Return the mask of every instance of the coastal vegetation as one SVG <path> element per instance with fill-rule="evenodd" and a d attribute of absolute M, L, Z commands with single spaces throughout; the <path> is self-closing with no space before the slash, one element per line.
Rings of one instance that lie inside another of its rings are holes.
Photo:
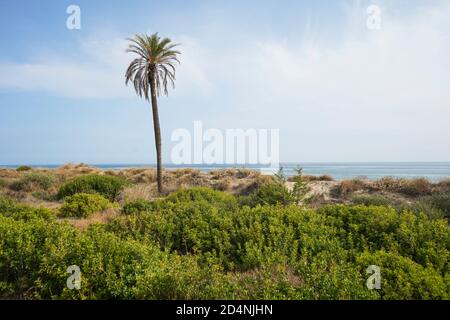
<path fill-rule="evenodd" d="M 336 181 L 332 179 L 312 179 L 299 172 L 295 177 L 265 176 L 247 169 L 232 169 L 203 172 L 190 169 L 162 171 L 167 191 L 162 196 L 158 191 L 155 169 L 140 168 L 104 171 L 81 164 L 52 169 L 33 169 L 21 172 L 13 169 L 0 169 L 0 278 L 0 298 L 37 299 L 450 299 L 450 231 L 448 222 L 450 202 L 450 183 L 396 179 Z M 67 288 L 67 267 L 77 265 L 81 271 L 81 286 L 79 290 Z M 381 288 L 369 290 L 366 284 L 369 275 L 366 270 L 371 265 L 379 266 L 381 274 Z M 48 186 L 29 176 L 52 180 Z M 32 181 L 26 187 L 16 188 L 22 181 Z"/>

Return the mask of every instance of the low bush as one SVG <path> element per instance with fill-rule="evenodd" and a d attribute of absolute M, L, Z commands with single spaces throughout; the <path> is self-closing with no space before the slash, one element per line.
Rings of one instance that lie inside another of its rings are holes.
<path fill-rule="evenodd" d="M 388 206 L 393 204 L 393 200 L 390 198 L 386 196 L 376 195 L 360 195 L 356 196 L 353 196 L 351 200 L 354 204 L 358 205 L 374 206 L 372 205 L 379 206 Z"/>
<path fill-rule="evenodd" d="M 100 212 L 112 207 L 111 201 L 98 194 L 92 194 L 78 193 L 71 196 L 69 196 L 64 199 L 64 203 L 60 209 L 60 216 L 65 217 L 75 217 L 84 218 L 96 212 Z"/>
<path fill-rule="evenodd" d="M 126 202 L 124 206 L 123 207 L 121 212 L 126 215 L 134 214 L 142 212 L 146 212 L 150 211 L 153 207 L 151 202 L 147 200 L 141 199 L 137 199 L 137 200 Z"/>
<path fill-rule="evenodd" d="M 420 201 L 428 203 L 440 210 L 441 210 L 446 217 L 450 217 L 450 196 L 449 194 L 445 194 L 441 193 L 443 194 L 436 194 L 429 196 L 421 198 Z"/>
<path fill-rule="evenodd" d="M 3 188 L 7 186 L 8 185 L 6 180 L 1 178 L 0 179 L 0 188 Z"/>
<path fill-rule="evenodd" d="M 28 206 L 18 203 L 14 200 L 9 198 L 0 196 L 0 216 L 8 217 L 17 220 L 22 220 L 26 221 L 34 219 L 40 219 L 51 220 L 56 217 L 55 213 L 51 210 L 46 208 L 32 208 Z"/>
<path fill-rule="evenodd" d="M 417 214 L 425 214 L 428 218 L 433 219 L 443 219 L 445 216 L 444 212 L 430 201 L 421 199 L 423 200 L 414 201 L 412 204 L 405 206 L 404 209 L 409 210 Z"/>
<path fill-rule="evenodd" d="M 11 183 L 9 187 L 15 191 L 24 191 L 29 192 L 39 190 L 47 190 L 54 184 L 55 180 L 53 176 L 41 173 L 36 172 L 30 173 L 25 175 L 18 180 Z"/>
<path fill-rule="evenodd" d="M 404 183 L 400 190 L 400 192 L 406 195 L 411 196 L 420 196 L 427 195 L 431 194 L 432 190 L 432 183 L 426 179 L 422 178 L 417 178 L 419 179 L 414 179 L 406 181 Z"/>
<path fill-rule="evenodd" d="M 279 205 L 286 206 L 294 203 L 298 204 L 307 200 L 306 195 L 309 190 L 307 182 L 303 177 L 301 168 L 297 169 L 297 175 L 289 178 L 289 179 L 284 175 L 283 168 L 279 168 L 281 169 L 275 174 L 274 178 L 257 185 L 255 189 L 249 194 L 238 197 L 239 206 L 245 206 L 254 207 L 258 205 Z M 295 182 L 292 190 L 289 190 L 286 185 L 287 180 Z"/>
<path fill-rule="evenodd" d="M 93 175 L 84 175 L 76 178 L 68 182 L 61 187 L 57 195 L 58 199 L 62 199 L 68 196 L 71 196 L 77 193 L 96 193 L 100 194 L 111 201 L 114 201 L 122 190 L 127 184 L 126 181 L 120 178 L 111 176 Z"/>
<path fill-rule="evenodd" d="M 279 205 L 286 206 L 295 203 L 297 199 L 295 194 L 291 191 L 284 185 L 277 182 L 269 182 L 261 185 L 254 191 L 248 195 L 243 195 L 238 197 L 238 202 L 240 206 L 244 206 L 255 207 L 258 205 Z"/>
<path fill-rule="evenodd" d="M 237 203 L 236 199 L 233 195 L 208 188 L 204 187 L 196 187 L 188 189 L 183 189 L 173 193 L 166 197 L 165 201 L 173 203 L 183 203 L 190 202 L 202 204 L 203 203 L 213 204 L 218 207 L 223 209 L 232 210 L 237 207 Z"/>
<path fill-rule="evenodd" d="M 22 166 L 20 166 L 16 168 L 16 171 L 21 172 L 25 171 L 29 171 L 32 170 L 32 167 L 24 165 Z"/>
<path fill-rule="evenodd" d="M 450 178 L 447 178 L 442 180 L 437 183 L 438 186 L 445 189 L 446 188 L 450 188 Z"/>

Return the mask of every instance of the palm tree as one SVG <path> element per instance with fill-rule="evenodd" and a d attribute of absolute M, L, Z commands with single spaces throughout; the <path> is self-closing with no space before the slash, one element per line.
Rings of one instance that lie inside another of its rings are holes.
<path fill-rule="evenodd" d="M 156 33 L 149 36 L 144 34 L 137 34 L 132 38 L 126 39 L 131 42 L 126 52 L 133 53 L 138 56 L 130 64 L 126 72 L 126 86 L 131 81 L 138 96 L 151 102 L 153 118 L 155 141 L 157 156 L 157 178 L 158 192 L 162 193 L 162 166 L 161 143 L 161 134 L 158 110 L 157 99 L 161 93 L 168 95 L 167 88 L 169 81 L 173 88 L 175 87 L 175 63 L 179 63 L 178 56 L 180 52 L 173 49 L 178 45 L 172 43 L 169 38 L 162 38 Z"/>

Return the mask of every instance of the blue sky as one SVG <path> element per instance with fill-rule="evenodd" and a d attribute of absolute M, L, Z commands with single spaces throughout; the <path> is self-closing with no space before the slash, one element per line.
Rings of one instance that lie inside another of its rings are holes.
<path fill-rule="evenodd" d="M 271 128 L 280 129 L 280 161 L 322 162 L 347 161 L 450 161 L 450 76 L 448 72 L 450 65 L 450 3 L 446 1 L 361 1 L 277 1 L 273 0 L 253 1 L 63 1 L 45 0 L 39 1 L 1 0 L 0 8 L 0 164 L 57 164 L 69 162 L 105 163 L 154 163 L 155 156 L 150 105 L 136 97 L 131 87 L 125 87 L 123 75 L 131 56 L 125 53 L 126 38 L 138 32 L 157 32 L 178 42 L 183 53 L 177 75 L 177 87 L 159 101 L 163 134 L 164 159 L 168 161 L 172 144 L 169 138 L 176 128 L 192 129 L 194 121 L 201 120 L 208 128 Z M 375 31 L 366 28 L 366 9 L 372 3 L 382 8 L 382 29 Z M 71 3 L 81 7 L 81 30 L 68 30 L 66 9 Z"/>

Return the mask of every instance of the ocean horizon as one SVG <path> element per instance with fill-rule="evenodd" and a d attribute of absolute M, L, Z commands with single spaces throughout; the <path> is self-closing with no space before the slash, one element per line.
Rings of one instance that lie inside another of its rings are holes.
<path fill-rule="evenodd" d="M 450 178 L 450 162 L 332 162 L 328 163 L 298 162 L 287 162 L 280 164 L 286 176 L 291 176 L 295 174 L 298 167 L 303 168 L 304 174 L 317 176 L 324 175 L 329 175 L 338 180 L 357 178 L 366 178 L 372 180 L 381 178 L 386 176 L 400 178 L 425 178 L 435 182 L 448 178 Z M 260 170 L 268 168 L 260 165 L 237 164 L 231 165 L 222 164 L 204 165 L 195 164 L 189 165 L 178 165 L 170 164 L 164 164 L 164 168 L 169 169 L 191 168 L 206 172 L 219 169 L 242 168 Z M 106 170 L 116 170 L 134 168 L 155 168 L 156 164 L 88 164 L 87 165 Z M 34 168 L 46 168 L 51 169 L 59 167 L 65 164 L 38 164 L 40 165 L 29 165 Z M 0 165 L 0 168 L 16 168 L 20 165 Z"/>

